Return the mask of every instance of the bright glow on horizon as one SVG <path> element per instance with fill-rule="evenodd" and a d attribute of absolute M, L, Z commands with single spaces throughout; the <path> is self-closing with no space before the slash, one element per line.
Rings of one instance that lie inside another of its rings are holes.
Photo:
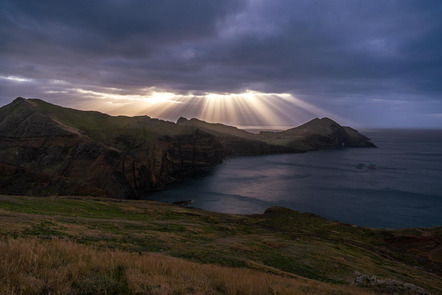
<path fill-rule="evenodd" d="M 96 91 L 79 88 L 70 88 L 67 93 L 77 96 L 81 95 L 83 99 L 81 103 L 74 106 L 83 109 L 99 110 L 112 115 L 127 115 L 131 116 L 144 115 L 165 120 L 176 121 L 179 117 L 196 118 L 209 122 L 226 124 L 241 127 L 245 126 L 253 128 L 253 126 L 293 126 L 301 124 L 315 117 L 330 117 L 343 123 L 349 122 L 318 107 L 301 100 L 288 93 L 266 93 L 250 90 L 240 93 L 209 93 L 195 94 L 189 93 L 181 94 L 154 88 L 147 88 L 135 94 L 127 94 L 122 89 L 112 88 L 105 88 L 101 91 Z M 47 93 L 56 94 L 56 90 Z M 87 102 L 83 98 L 88 98 Z"/>

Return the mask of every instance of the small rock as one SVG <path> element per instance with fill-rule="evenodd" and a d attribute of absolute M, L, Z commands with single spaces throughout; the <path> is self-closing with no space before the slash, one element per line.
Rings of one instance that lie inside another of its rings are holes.
<path fill-rule="evenodd" d="M 356 276 L 354 283 L 354 285 L 358 286 L 362 286 L 366 285 L 369 280 L 369 276 L 367 275 L 361 275 L 357 277 Z"/>
<path fill-rule="evenodd" d="M 375 276 L 370 277 L 367 275 L 361 275 L 355 271 L 354 274 L 359 276 L 355 277 L 354 284 L 355 286 L 366 287 L 371 287 L 375 288 L 379 291 L 384 292 L 391 294 L 395 294 L 399 292 L 401 295 L 405 291 L 407 291 L 406 295 L 407 294 L 430 295 L 426 290 L 413 284 L 409 283 L 404 283 L 400 281 L 393 279 L 379 279 Z"/>

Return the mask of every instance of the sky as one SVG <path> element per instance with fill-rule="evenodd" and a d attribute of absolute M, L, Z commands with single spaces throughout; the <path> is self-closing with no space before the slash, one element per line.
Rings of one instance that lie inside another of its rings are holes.
<path fill-rule="evenodd" d="M 368 1 L 344 0 L 336 1 L 322 0 L 113 0 L 101 1 L 0 0 L 0 106 L 10 103 L 15 97 L 38 98 L 63 106 L 87 110 L 96 110 L 115 115 L 145 115 L 175 121 L 181 116 L 245 127 L 262 126 L 295 126 L 315 117 L 329 117 L 342 124 L 363 127 L 442 128 L 442 0 L 376 0 Z"/>

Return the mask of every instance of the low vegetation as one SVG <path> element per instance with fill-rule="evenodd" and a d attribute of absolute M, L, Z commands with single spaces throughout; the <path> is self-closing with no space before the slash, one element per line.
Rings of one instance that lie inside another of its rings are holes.
<path fill-rule="evenodd" d="M 371 292 L 386 293 L 383 289 L 353 286 L 354 279 L 359 274 L 400 281 L 418 286 L 433 294 L 442 294 L 441 268 L 442 264 L 442 227 L 427 229 L 382 230 L 370 229 L 329 221 L 313 214 L 302 214 L 292 210 L 276 207 L 268 209 L 264 215 L 229 215 L 155 202 L 77 197 L 46 197 L 0 196 L 0 289 L 5 293 L 30 294 L 261 294 L 367 294 Z M 415 294 L 404 290 L 392 290 L 399 294 Z"/>
<path fill-rule="evenodd" d="M 306 279 L 298 279 L 293 276 L 279 276 L 246 269 L 232 268 L 195 263 L 159 254 L 144 254 L 110 250 L 97 250 L 90 246 L 76 244 L 72 242 L 59 240 L 42 241 L 34 238 L 0 241 L 0 288 L 6 293 L 44 294 L 48 293 L 57 294 L 292 294 L 296 293 L 309 294 L 353 294 L 357 287 L 334 286 Z M 357 290 L 361 294 L 371 294 L 361 290 Z"/>

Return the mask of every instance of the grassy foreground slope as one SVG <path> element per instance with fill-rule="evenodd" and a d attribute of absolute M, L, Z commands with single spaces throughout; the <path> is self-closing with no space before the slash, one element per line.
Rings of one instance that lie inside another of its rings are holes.
<path fill-rule="evenodd" d="M 442 294 L 442 264 L 442 227 L 427 229 L 377 230 L 329 221 L 313 214 L 302 214 L 292 210 L 276 207 L 268 209 L 264 215 L 229 215 L 155 202 L 71 197 L 58 197 L 40 198 L 2 195 L 0 201 L 0 290 L 20 293 L 123 294 L 297 294 L 368 294 L 372 292 L 406 294 L 419 294 L 400 289 L 392 290 L 383 286 L 357 287 L 352 285 L 356 272 L 416 285 L 434 294 Z"/>
<path fill-rule="evenodd" d="M 180 259 L 160 254 L 139 254 L 120 251 L 100 251 L 90 247 L 60 240 L 42 242 L 35 239 L 18 239 L 0 243 L 0 257 L 3 264 L 0 270 L 3 279 L 1 287 L 5 294 L 17 293 L 34 294 L 58 293 L 63 294 L 220 294 L 355 294 L 373 294 L 367 290 L 360 290 L 355 287 L 335 286 L 317 281 L 287 276 L 277 275 L 246 269 L 223 267 L 190 262 Z"/>

